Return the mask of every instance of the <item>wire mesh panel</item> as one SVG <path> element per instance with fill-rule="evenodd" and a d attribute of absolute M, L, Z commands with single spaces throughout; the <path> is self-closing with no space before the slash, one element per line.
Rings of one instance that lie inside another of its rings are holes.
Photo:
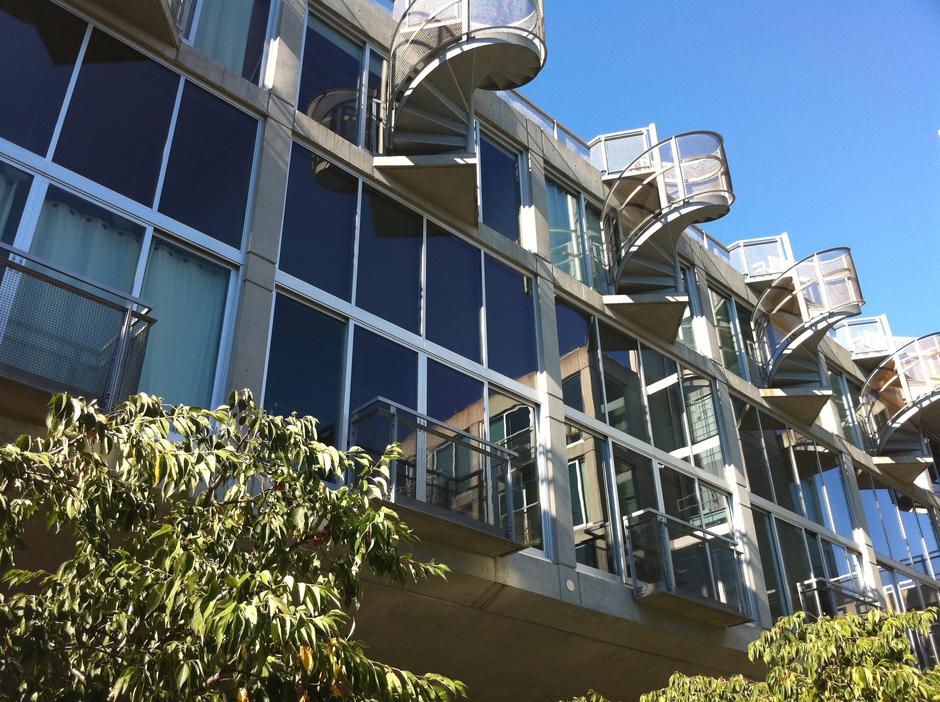
<path fill-rule="evenodd" d="M 134 299 L 54 268 L 27 254 L 4 247 L 0 265 L 0 374 L 47 391 L 66 391 L 89 398 L 97 398 L 106 409 L 112 407 L 137 390 L 150 326 L 154 320 L 147 316 L 148 309 Z"/>

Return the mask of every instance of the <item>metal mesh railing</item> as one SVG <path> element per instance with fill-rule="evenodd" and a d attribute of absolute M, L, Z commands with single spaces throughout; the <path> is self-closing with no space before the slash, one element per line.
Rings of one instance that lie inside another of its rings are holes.
<path fill-rule="evenodd" d="M 704 602 L 719 605 L 744 617 L 749 617 L 750 608 L 743 577 L 742 557 L 733 540 L 687 523 L 655 510 L 644 510 L 624 520 L 630 566 L 635 591 L 640 598 L 661 590 Z"/>
<path fill-rule="evenodd" d="M 770 365 L 809 325 L 817 325 L 829 319 L 833 325 L 846 316 L 857 313 L 864 303 L 850 248 L 834 248 L 813 254 L 793 265 L 776 279 L 764 293 L 756 305 L 753 318 L 756 339 L 765 354 L 765 361 Z"/>
<path fill-rule="evenodd" d="M 154 321 L 149 315 L 150 309 L 138 300 L 78 276 L 69 274 L 24 252 L 0 244 L 0 375 L 50 392 L 66 391 L 89 398 L 98 398 L 104 408 L 110 408 L 137 391 L 150 327 Z"/>
<path fill-rule="evenodd" d="M 513 502 L 513 490 L 506 487 L 512 485 L 514 452 L 421 414 L 383 398 L 377 398 L 352 414 L 350 444 L 362 447 L 376 457 L 381 456 L 387 445 L 398 442 L 404 456 L 391 467 L 388 499 L 459 521 L 469 521 L 514 541 L 516 536 Z"/>
<path fill-rule="evenodd" d="M 674 208 L 694 202 L 723 205 L 729 208 L 734 199 L 729 170 L 721 135 L 713 132 L 700 131 L 683 133 L 660 142 L 645 150 L 619 171 L 609 171 L 608 175 L 616 175 L 617 180 L 611 188 L 604 206 L 604 220 L 610 232 L 615 233 L 618 229 L 615 225 L 619 219 L 619 241 L 613 246 L 612 257 L 615 264 L 623 262 L 631 248 L 655 221 Z"/>
<path fill-rule="evenodd" d="M 391 95 L 397 96 L 417 74 L 440 54 L 456 44 L 495 30 L 500 30 L 520 35 L 544 46 L 545 30 L 539 0 L 414 0 L 402 13 L 391 43 L 390 56 Z"/>
<path fill-rule="evenodd" d="M 885 315 L 876 317 L 850 320 L 839 325 L 835 330 L 835 337 L 838 342 L 857 356 L 881 354 L 886 355 L 891 353 L 897 348 Z"/>
<path fill-rule="evenodd" d="M 778 236 L 744 240 L 735 242 L 728 247 L 731 264 L 740 272 L 747 277 L 757 277 L 773 275 L 778 275 L 788 269 L 794 264 L 787 239 L 787 235 L 783 234 Z"/>
<path fill-rule="evenodd" d="M 940 333 L 935 333 L 917 339 L 905 345 L 878 366 L 868 378 L 862 390 L 862 406 L 859 413 L 862 420 L 866 422 L 880 447 L 886 437 L 886 430 L 895 423 L 897 417 L 916 405 L 940 399 Z"/>

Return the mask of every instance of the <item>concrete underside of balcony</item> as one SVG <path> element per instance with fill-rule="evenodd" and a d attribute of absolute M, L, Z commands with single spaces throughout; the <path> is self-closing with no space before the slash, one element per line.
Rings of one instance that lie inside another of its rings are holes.
<path fill-rule="evenodd" d="M 410 155 L 406 156 L 377 156 L 374 160 L 374 167 L 390 180 L 414 193 L 418 197 L 462 221 L 473 225 L 477 225 L 477 170 L 476 157 L 467 155 Z"/>
<path fill-rule="evenodd" d="M 603 300 L 605 304 L 615 316 L 622 319 L 629 324 L 642 327 L 647 332 L 670 343 L 676 339 L 689 299 L 686 293 L 670 292 L 649 292 L 645 293 L 604 295 Z"/>
<path fill-rule="evenodd" d="M 764 388 L 759 391 L 763 399 L 772 407 L 803 424 L 812 424 L 819 415 L 822 409 L 832 396 L 832 390 L 810 388 Z"/>
<path fill-rule="evenodd" d="M 370 581 L 365 586 L 364 606 L 357 617 L 357 634 L 367 645 L 371 657 L 418 672 L 434 671 L 463 680 L 470 687 L 470 699 L 492 702 L 546 701 L 564 700 L 593 688 L 615 700 L 635 700 L 644 692 L 664 686 L 672 672 L 728 676 L 737 672 L 760 678 L 763 671 L 746 660 L 745 647 L 759 632 L 753 624 L 726 629 L 690 620 L 680 606 L 674 612 L 635 601 L 630 588 L 620 582 L 564 567 L 524 553 L 494 560 L 421 544 L 418 557 L 434 557 L 452 566 L 447 582 L 432 582 L 406 588 Z"/>
<path fill-rule="evenodd" d="M 164 43 L 177 47 L 180 43 L 180 38 L 168 0 L 86 0 L 73 0 L 73 4 L 93 17 L 107 22 L 115 17 L 120 17 L 122 21 L 140 29 Z"/>

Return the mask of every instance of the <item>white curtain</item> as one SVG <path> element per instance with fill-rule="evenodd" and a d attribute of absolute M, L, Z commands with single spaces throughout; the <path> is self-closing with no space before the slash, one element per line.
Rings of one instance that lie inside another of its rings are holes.
<path fill-rule="evenodd" d="M 249 29 L 255 0 L 204 0 L 198 22 L 194 44 L 195 48 L 219 62 L 237 74 L 242 75 Z"/>
<path fill-rule="evenodd" d="M 153 315 L 157 321 L 150 331 L 140 385 L 140 390 L 163 397 L 165 401 L 207 407 L 211 402 L 224 312 L 230 275 L 229 270 L 156 238 L 148 262 L 141 298 L 153 308 Z"/>
<path fill-rule="evenodd" d="M 28 189 L 30 180 L 28 175 L 11 167 L 0 163 L 0 237 L 4 243 L 12 244 L 16 233 L 17 222 L 11 221 L 10 217 L 14 203 L 18 194 L 23 195 L 23 191 Z"/>
<path fill-rule="evenodd" d="M 100 302 L 100 291 L 38 264 L 30 264 L 37 275 L 7 272 L 0 290 L 0 362 L 40 381 L 92 397 L 100 397 L 105 390 L 124 316 L 121 310 Z M 81 275 L 114 288 L 129 291 L 133 281 L 144 229 L 88 203 L 84 203 L 51 188 L 36 227 L 30 251 L 65 272 Z M 48 276 L 62 282 L 58 285 L 38 275 Z"/>

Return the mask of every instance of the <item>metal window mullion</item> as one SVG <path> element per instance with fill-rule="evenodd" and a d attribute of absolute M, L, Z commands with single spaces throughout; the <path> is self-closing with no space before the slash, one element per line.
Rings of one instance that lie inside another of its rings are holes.
<path fill-rule="evenodd" d="M 278 22 L 280 18 L 281 9 L 282 5 L 281 0 L 272 0 L 269 9 L 267 20 L 261 64 L 259 68 L 259 76 L 258 80 L 261 87 L 269 90 L 272 86 L 269 84 L 267 79 L 272 60 L 276 60 L 276 53 L 274 50 L 279 34 L 279 29 Z"/>
<path fill-rule="evenodd" d="M 29 251 L 47 194 L 50 181 L 47 177 L 40 175 L 34 175 L 14 240 L 14 246 L 24 251 Z"/>
<path fill-rule="evenodd" d="M 178 85 L 169 123 L 168 131 L 161 157 L 161 162 L 157 182 L 155 189 L 155 194 L 153 205 L 153 210 L 159 210 L 166 173 L 173 145 L 181 104 L 182 96 L 186 82 L 184 76 L 179 76 Z M 246 202 L 246 213 L 247 215 L 248 202 Z"/>
<path fill-rule="evenodd" d="M 604 474 L 608 508 L 608 528 L 611 533 L 615 555 L 615 565 L 621 578 L 625 583 L 627 553 L 625 547 L 623 530 L 624 526 L 623 517 L 620 513 L 619 502 L 615 473 L 613 443 L 610 437 L 604 436 L 603 443 L 606 457 Z"/>
<path fill-rule="evenodd" d="M 219 348 L 217 352 L 215 375 L 212 392 L 214 405 L 221 404 L 225 400 L 228 389 L 227 382 L 228 369 L 230 361 L 235 322 L 235 313 L 238 307 L 240 285 L 235 282 L 241 282 L 245 270 L 241 267 L 234 270 L 227 267 L 229 278 L 227 285 L 226 301 L 223 313 L 219 339 Z"/>
<path fill-rule="evenodd" d="M 792 599 L 789 587 L 789 579 L 786 571 L 782 548 L 781 548 L 775 516 L 768 514 L 768 521 L 770 525 L 770 535 L 774 552 L 771 556 L 774 556 L 777 563 L 778 577 L 778 586 L 785 611 L 791 613 L 796 611 L 795 604 Z"/>
<path fill-rule="evenodd" d="M 369 74 L 371 63 L 371 45 L 367 42 L 363 44 L 361 55 L 361 66 L 358 89 L 358 112 L 359 116 L 357 126 L 357 146 L 362 147 L 365 145 L 365 138 L 368 109 L 367 104 L 368 96 Z"/>
<path fill-rule="evenodd" d="M 195 40 L 195 38 L 202 15 L 204 0 L 196 0 L 196 7 L 193 13 L 193 18 L 189 28 L 188 36 L 183 39 L 188 43 L 193 44 Z"/>
<path fill-rule="evenodd" d="M 428 432 L 420 427 L 426 426 L 425 420 L 417 417 L 416 422 L 415 440 L 416 445 L 415 460 L 416 464 L 415 468 L 416 472 L 415 499 L 421 502 L 427 502 L 428 448 Z M 427 416 L 427 355 L 423 353 L 418 353 L 418 386 L 417 390 L 418 412 Z"/>
<path fill-rule="evenodd" d="M 63 99 L 46 154 L 46 158 L 51 161 L 58 143 L 70 103 L 76 86 L 79 73 L 85 57 L 94 26 L 90 21 L 87 25 Z"/>
<path fill-rule="evenodd" d="M 353 235 L 354 239 L 350 299 L 351 304 L 356 305 L 358 293 L 358 268 L 359 251 L 361 236 L 361 231 L 362 211 L 364 195 L 364 186 L 362 178 L 357 178 L 357 199 L 356 210 L 353 223 Z"/>
<path fill-rule="evenodd" d="M 145 230 L 140 252 L 138 256 L 138 260 L 132 285 L 132 295 L 139 298 L 141 294 L 154 237 L 154 227 L 148 225 Z"/>

